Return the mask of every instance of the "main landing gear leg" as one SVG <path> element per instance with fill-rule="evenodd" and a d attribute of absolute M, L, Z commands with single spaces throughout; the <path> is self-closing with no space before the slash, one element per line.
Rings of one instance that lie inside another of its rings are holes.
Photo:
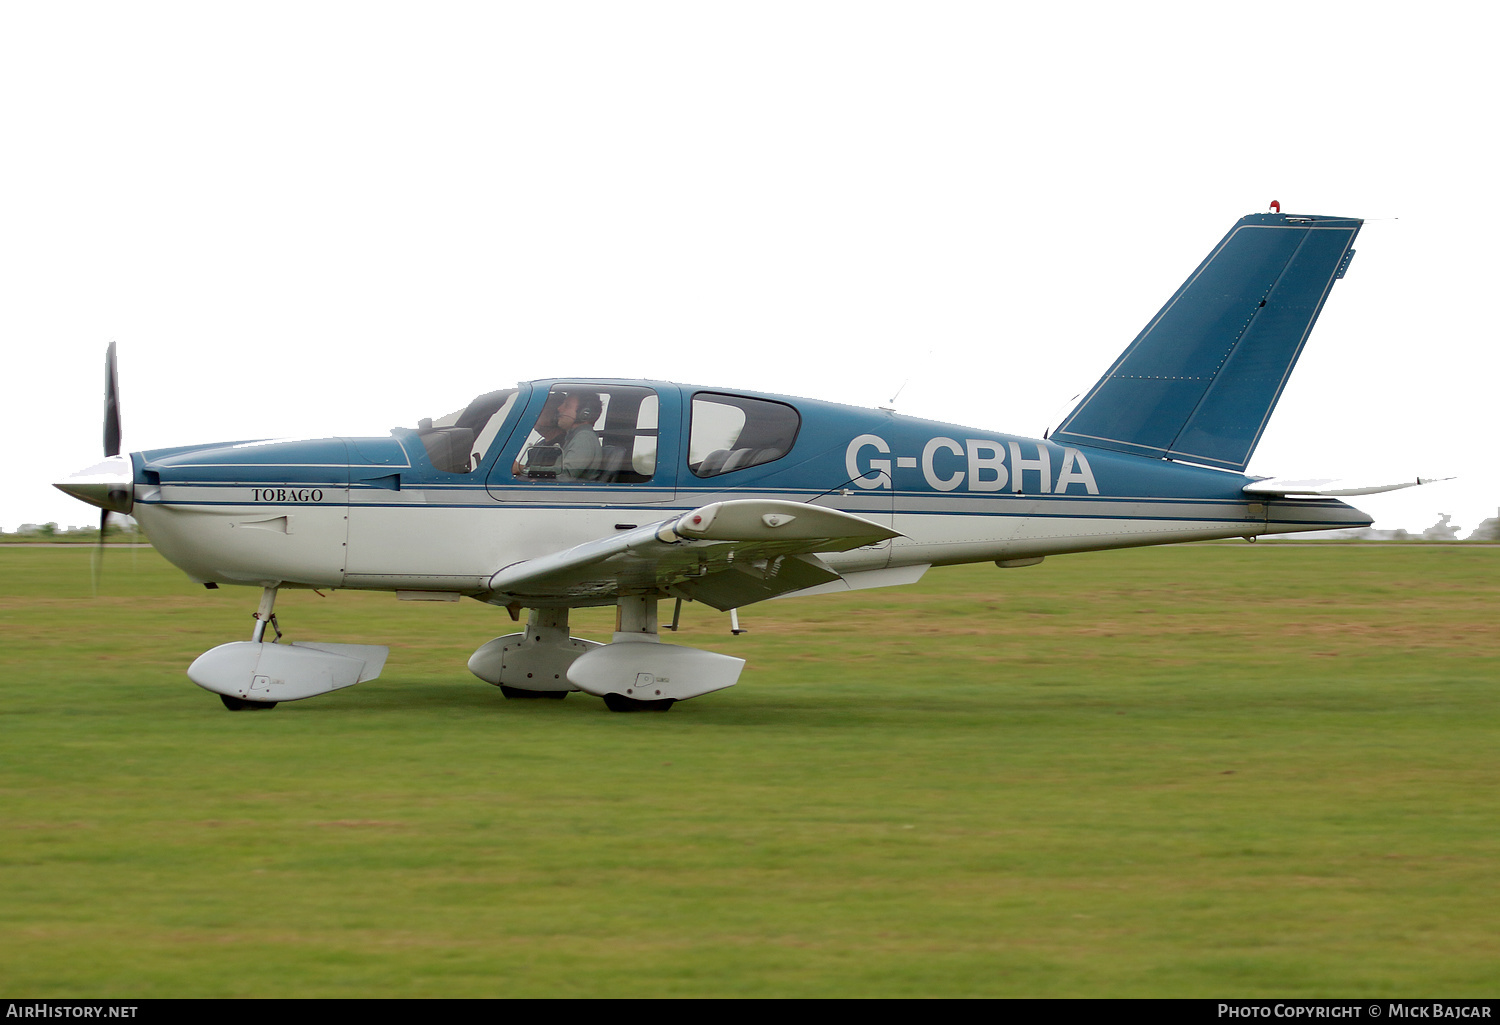
<path fill-rule="evenodd" d="M 564 646 L 568 637 L 569 608 L 547 609 L 537 608 L 530 611 L 526 631 L 521 641 L 523 647 L 529 646 L 534 650 L 537 645 L 551 643 L 558 646 Z M 569 689 L 540 690 L 508 685 L 503 675 L 500 688 L 505 699 L 566 699 Z M 524 670 L 527 682 L 565 684 L 566 665 L 548 666 L 549 673 L 539 664 Z M 520 675 L 515 671 L 510 675 Z"/>
<path fill-rule="evenodd" d="M 495 638 L 479 648 L 468 661 L 468 667 L 477 677 L 500 688 L 506 699 L 564 699 L 574 689 L 566 674 L 572 662 L 589 650 L 600 647 L 599 643 L 569 636 L 569 608 L 533 608 L 530 613 L 525 632 Z"/>
<path fill-rule="evenodd" d="M 619 597 L 617 607 L 615 642 L 643 641 L 659 643 L 658 600 L 655 596 L 633 595 Z M 625 688 L 625 693 L 612 692 L 602 695 L 608 709 L 615 712 L 654 711 L 666 712 L 676 703 L 676 697 L 664 697 L 652 673 L 637 674 L 636 685 Z"/>

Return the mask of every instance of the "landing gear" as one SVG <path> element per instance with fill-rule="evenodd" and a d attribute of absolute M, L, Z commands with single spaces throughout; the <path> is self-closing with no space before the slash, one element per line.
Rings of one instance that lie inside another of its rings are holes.
<path fill-rule="evenodd" d="M 220 699 L 226 709 L 232 711 L 269 710 L 276 708 L 277 702 L 264 702 L 247 700 L 220 693 Z"/>
<path fill-rule="evenodd" d="M 468 667 L 473 674 L 486 682 L 499 687 L 507 699 L 549 698 L 561 699 L 575 689 L 567 677 L 572 662 L 588 651 L 600 647 L 599 643 L 569 636 L 569 608 L 535 608 L 530 611 L 525 632 L 497 637 L 478 648 L 468 660 Z"/>
<path fill-rule="evenodd" d="M 745 662 L 741 659 L 673 644 L 660 644 L 657 610 L 659 594 L 623 595 L 618 600 L 616 628 L 611 643 L 603 644 L 568 635 L 568 608 L 534 608 L 530 613 L 525 632 L 498 637 L 481 646 L 470 658 L 467 666 L 477 677 L 500 688 L 506 699 L 562 698 L 575 689 L 602 698 L 611 711 L 667 711 L 675 702 L 734 685 Z"/>
<path fill-rule="evenodd" d="M 199 656 L 188 669 L 188 676 L 195 684 L 219 695 L 224 706 L 231 711 L 269 710 L 281 702 L 305 699 L 378 677 L 390 652 L 385 646 L 317 642 L 284 642 L 273 612 L 278 586 L 265 586 L 257 612 L 251 640 L 222 644 Z M 274 640 L 266 641 L 265 634 L 268 624 L 275 633 Z"/>
<path fill-rule="evenodd" d="M 610 711 L 667 711 L 676 702 L 734 685 L 745 662 L 741 659 L 681 646 L 660 643 L 657 612 L 658 595 L 622 595 L 618 600 L 616 630 L 610 644 L 598 647 L 579 657 L 568 669 L 568 679 L 581 690 L 603 698 Z"/>
<path fill-rule="evenodd" d="M 271 625 L 275 633 L 276 642 L 280 640 L 282 635 L 276 620 L 274 608 L 279 587 L 264 587 L 258 608 L 254 615 L 255 625 L 253 629 L 251 641 L 255 643 L 262 643 L 267 623 Z"/>
<path fill-rule="evenodd" d="M 278 587 L 265 587 L 259 605 L 254 617 L 255 622 L 252 632 L 251 642 L 257 644 L 264 643 L 263 639 L 266 627 L 269 623 L 275 634 L 275 640 L 279 641 L 282 635 L 274 613 L 274 607 L 278 591 Z M 277 702 L 251 700 L 220 692 L 220 699 L 225 708 L 230 711 L 270 710 L 276 708 Z"/>

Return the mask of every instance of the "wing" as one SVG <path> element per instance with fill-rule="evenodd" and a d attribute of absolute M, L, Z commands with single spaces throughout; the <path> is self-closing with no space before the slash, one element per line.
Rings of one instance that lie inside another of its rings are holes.
<path fill-rule="evenodd" d="M 727 610 L 842 578 L 817 556 L 821 553 L 842 552 L 903 535 L 864 518 L 836 510 L 785 501 L 741 500 L 711 504 L 671 519 L 581 544 L 571 549 L 505 567 L 490 578 L 487 600 L 499 604 L 596 604 L 624 593 L 665 592 Z"/>

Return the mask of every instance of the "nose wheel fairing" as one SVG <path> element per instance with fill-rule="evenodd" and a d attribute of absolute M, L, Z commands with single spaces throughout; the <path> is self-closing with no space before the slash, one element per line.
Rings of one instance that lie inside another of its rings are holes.
<path fill-rule="evenodd" d="M 384 646 L 311 642 L 274 643 L 245 641 L 222 644 L 199 656 L 188 669 L 188 677 L 200 687 L 224 696 L 261 703 L 301 700 L 376 678 L 382 670 L 390 649 Z"/>
<path fill-rule="evenodd" d="M 278 588 L 264 588 L 250 641 L 224 643 L 199 656 L 186 671 L 193 683 L 222 697 L 227 708 L 270 707 L 279 702 L 301 700 L 379 677 L 390 651 L 387 646 L 313 642 L 279 643 L 281 632 L 275 625 L 274 608 Z M 274 628 L 276 641 L 263 641 L 267 624 Z"/>

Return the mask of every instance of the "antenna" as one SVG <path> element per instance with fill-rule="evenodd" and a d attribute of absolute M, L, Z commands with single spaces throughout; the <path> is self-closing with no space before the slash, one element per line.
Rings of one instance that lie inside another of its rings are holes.
<path fill-rule="evenodd" d="M 894 413 L 896 409 L 896 401 L 913 378 L 909 376 L 900 385 L 886 403 L 877 407 L 882 411 Z M 934 346 L 928 346 L 925 350 L 924 365 L 931 365 L 935 350 Z"/>
<path fill-rule="evenodd" d="M 895 412 L 896 404 L 896 400 L 904 389 L 910 382 L 910 378 L 907 378 L 887 401 L 888 404 L 877 407 L 885 412 Z"/>

